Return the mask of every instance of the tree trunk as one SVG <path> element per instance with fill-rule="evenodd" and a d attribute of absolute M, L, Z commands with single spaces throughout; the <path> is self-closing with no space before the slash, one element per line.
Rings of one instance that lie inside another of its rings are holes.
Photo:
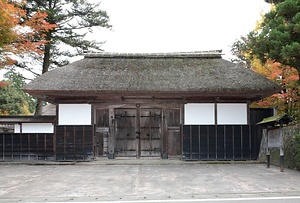
<path fill-rule="evenodd" d="M 43 65 L 42 74 L 46 73 L 47 72 L 48 72 L 50 64 L 50 42 L 45 45 L 45 49 L 43 61 Z M 39 99 L 37 99 L 37 101 L 35 113 L 34 115 L 40 115 L 42 114 L 42 110 L 44 101 Z M 49 33 L 47 38 L 50 38 L 46 40 L 49 40 L 49 42 L 51 38 L 50 36 L 52 35 Z"/>
<path fill-rule="evenodd" d="M 35 115 L 41 115 L 42 114 L 43 104 L 44 102 L 42 100 L 38 99 L 37 102 L 36 106 Z"/>

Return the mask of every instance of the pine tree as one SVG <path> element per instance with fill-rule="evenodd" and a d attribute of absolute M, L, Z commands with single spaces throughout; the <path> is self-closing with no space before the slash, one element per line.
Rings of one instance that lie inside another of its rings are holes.
<path fill-rule="evenodd" d="M 43 51 L 42 68 L 41 74 L 46 73 L 49 69 L 65 65 L 69 63 L 68 57 L 73 57 L 82 53 L 86 50 L 92 49 L 97 50 L 101 50 L 101 43 L 84 39 L 86 33 L 91 32 L 94 27 L 108 28 L 112 27 L 108 24 L 109 18 L 106 12 L 100 9 L 100 3 L 90 3 L 84 0 L 27 0 L 27 4 L 23 7 L 27 12 L 28 16 L 34 15 L 37 11 L 45 12 L 48 14 L 46 21 L 51 24 L 55 24 L 57 27 L 44 33 L 45 34 L 44 38 L 47 42 L 44 47 Z M 35 115 L 41 114 L 42 101 L 38 101 Z M 61 46 L 70 47 L 69 51 L 61 50 Z M 25 64 L 21 64 L 23 67 L 28 69 Z"/>
<path fill-rule="evenodd" d="M 286 0 L 282 2 L 278 2 L 272 10 L 264 15 L 263 20 L 261 24 L 261 29 L 252 31 L 248 35 L 246 40 L 244 40 L 243 49 L 252 51 L 248 52 L 253 58 L 257 58 L 264 63 L 270 59 L 280 63 L 288 66 L 295 67 L 300 74 L 300 0 Z"/>

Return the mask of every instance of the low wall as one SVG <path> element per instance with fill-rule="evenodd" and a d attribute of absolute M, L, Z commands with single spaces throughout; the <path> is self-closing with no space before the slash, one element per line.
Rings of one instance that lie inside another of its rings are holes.
<path fill-rule="evenodd" d="M 259 131 L 260 126 L 254 125 L 217 125 L 183 125 L 183 158 L 186 160 L 256 160 L 258 155 L 260 143 L 261 138 L 258 129 Z"/>
<path fill-rule="evenodd" d="M 283 137 L 284 145 L 284 149 L 285 167 L 287 168 L 300 170 L 300 160 L 297 161 L 296 154 L 296 150 L 295 136 L 296 134 L 300 134 L 300 123 L 292 125 L 283 128 L 283 133 L 284 139 Z M 262 137 L 259 156 L 258 159 L 259 161 L 266 162 L 266 153 L 267 139 L 266 135 L 263 135 Z M 271 149 L 270 152 L 270 160 L 272 165 L 280 166 L 280 158 L 279 149 Z"/>
<path fill-rule="evenodd" d="M 0 133 L 0 161 L 7 161 L 28 160 L 54 160 L 53 141 L 53 133 Z"/>

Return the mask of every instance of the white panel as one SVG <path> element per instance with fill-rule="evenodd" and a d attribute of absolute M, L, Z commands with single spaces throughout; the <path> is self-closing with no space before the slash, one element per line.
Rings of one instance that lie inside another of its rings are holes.
<path fill-rule="evenodd" d="M 241 125 L 242 124 L 247 124 L 247 104 L 243 103 L 238 103 L 240 104 L 234 103 L 235 104 L 223 103 L 219 104 L 217 104 L 217 124 L 224 125 L 228 124 L 231 125 L 237 124 Z"/>
<path fill-rule="evenodd" d="M 22 126 L 22 133 L 54 133 L 54 127 L 52 123 L 23 123 Z M 14 133 L 20 133 L 20 126 L 19 124 L 15 124 L 14 129 Z"/>
<path fill-rule="evenodd" d="M 91 125 L 91 105 L 89 104 L 59 104 L 59 112 L 58 121 L 59 125 Z"/>
<path fill-rule="evenodd" d="M 185 112 L 184 123 L 187 125 L 204 125 L 215 124 L 215 117 L 214 104 L 212 103 L 192 103 L 190 104 L 186 104 L 185 107 Z"/>

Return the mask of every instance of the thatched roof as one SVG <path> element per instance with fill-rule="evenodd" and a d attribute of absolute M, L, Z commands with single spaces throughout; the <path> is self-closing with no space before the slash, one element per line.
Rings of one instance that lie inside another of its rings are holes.
<path fill-rule="evenodd" d="M 144 96 L 161 97 L 165 96 L 172 97 L 220 97 L 236 99 L 245 99 L 249 100 L 259 99 L 271 95 L 279 90 L 279 86 L 266 78 L 240 65 L 221 59 L 221 51 L 212 51 L 208 52 L 169 53 L 163 54 L 125 54 L 107 53 L 87 54 L 84 59 L 46 73 L 30 82 L 23 90 L 37 97 L 52 101 L 71 99 L 75 100 L 83 97 L 93 100 L 101 100 L 105 97 L 114 96 L 118 98 L 125 96 Z"/>
<path fill-rule="evenodd" d="M 42 114 L 40 115 L 45 115 L 49 116 L 52 115 L 56 115 L 56 105 L 52 104 L 51 105 L 50 103 L 42 107 Z"/>

